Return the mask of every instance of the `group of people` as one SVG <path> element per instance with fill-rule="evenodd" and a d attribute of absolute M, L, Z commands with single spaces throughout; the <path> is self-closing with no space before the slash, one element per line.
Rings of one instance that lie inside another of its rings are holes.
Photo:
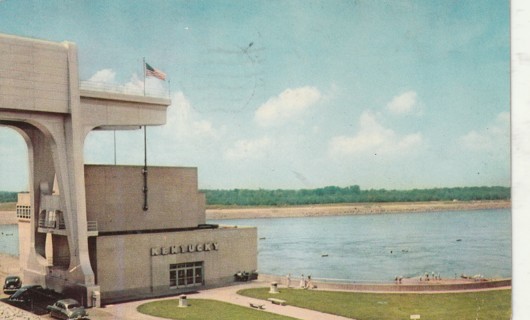
<path fill-rule="evenodd" d="M 299 288 L 304 289 L 308 289 L 315 288 L 314 284 L 313 286 L 311 275 L 308 275 L 307 278 L 302 273 L 299 285 Z M 291 275 L 290 273 L 286 276 L 287 282 L 287 286 L 288 288 L 291 287 Z"/>
<path fill-rule="evenodd" d="M 429 274 L 430 273 L 426 272 L 419 277 L 419 281 L 428 281 L 441 280 L 441 278 L 440 273 L 437 273 L 433 272 Z M 403 276 L 396 276 L 394 280 L 396 284 L 401 284 L 403 279 Z"/>
<path fill-rule="evenodd" d="M 441 280 L 441 278 L 440 273 L 438 273 L 432 272 L 430 277 L 428 272 L 427 271 L 424 275 L 420 276 L 420 281 L 440 280 Z"/>

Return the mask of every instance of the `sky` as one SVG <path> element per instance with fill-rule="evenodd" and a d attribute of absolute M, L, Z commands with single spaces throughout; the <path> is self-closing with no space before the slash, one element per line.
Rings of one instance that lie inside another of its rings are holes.
<path fill-rule="evenodd" d="M 118 87 L 143 89 L 143 57 L 152 66 L 166 73 L 169 81 L 147 78 L 146 91 L 154 93 L 163 93 L 172 100 L 165 125 L 147 128 L 149 165 L 198 167 L 200 189 L 294 189 L 358 185 L 363 189 L 399 189 L 510 185 L 510 68 L 509 1 L 370 1 L 311 1 L 307 0 L 273 1 L 28 1 L 2 0 L 0 4 L 0 33 L 56 41 L 72 41 L 78 48 L 80 78 L 96 85 L 104 83 Z M 92 131 L 85 140 L 85 162 L 91 164 L 143 165 L 143 131 Z M 10 129 L 0 127 L 0 190 L 21 191 L 28 189 L 27 148 L 22 137 Z"/>

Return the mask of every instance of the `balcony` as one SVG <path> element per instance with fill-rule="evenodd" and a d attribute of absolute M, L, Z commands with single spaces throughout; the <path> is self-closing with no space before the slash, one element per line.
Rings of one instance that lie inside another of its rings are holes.
<path fill-rule="evenodd" d="M 169 88 L 153 87 L 147 86 L 144 92 L 144 84 L 139 79 L 135 82 L 131 82 L 127 84 L 123 85 L 112 83 L 99 82 L 89 81 L 80 81 L 79 86 L 80 91 L 93 91 L 111 93 L 115 93 L 127 95 L 160 98 L 169 99 Z"/>
<path fill-rule="evenodd" d="M 40 215 L 38 222 L 38 232 L 44 233 L 48 233 L 67 236 L 66 226 L 64 222 L 64 218 L 61 216 L 58 217 L 58 219 L 46 219 L 46 215 Z M 87 234 L 90 238 L 90 236 L 98 236 L 98 226 L 97 221 L 87 221 Z"/>

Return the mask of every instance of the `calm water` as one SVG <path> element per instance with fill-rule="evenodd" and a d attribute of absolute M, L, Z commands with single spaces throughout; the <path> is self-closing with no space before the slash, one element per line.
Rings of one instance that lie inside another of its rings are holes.
<path fill-rule="evenodd" d="M 442 277 L 454 277 L 462 274 L 473 275 L 480 274 L 486 277 L 511 277 L 511 211 L 507 209 L 500 210 L 458 211 L 416 214 L 415 213 L 299 218 L 220 220 L 209 220 L 210 223 L 258 226 L 259 242 L 258 268 L 261 273 L 284 275 L 290 273 L 294 276 L 311 274 L 314 278 L 326 278 L 359 281 L 390 281 L 397 275 L 408 277 L 419 275 L 426 272 L 440 273 Z"/>
<path fill-rule="evenodd" d="M 227 220 L 209 220 L 210 223 L 258 226 L 259 248 L 258 263 L 259 271 L 263 273 L 282 275 L 290 273 L 295 277 L 301 274 L 310 274 L 314 277 L 360 281 L 391 281 L 396 275 L 415 276 L 425 272 L 439 273 L 444 277 L 452 277 L 463 273 L 469 275 L 481 274 L 487 277 L 511 277 L 511 214 L 509 209 L 478 211 L 368 215 L 329 217 Z M 0 252 L 18 256 L 18 230 L 16 225 L 0 225 Z"/>
<path fill-rule="evenodd" d="M 0 253 L 6 253 L 12 255 L 18 256 L 19 252 L 18 237 L 18 225 L 0 225 Z"/>

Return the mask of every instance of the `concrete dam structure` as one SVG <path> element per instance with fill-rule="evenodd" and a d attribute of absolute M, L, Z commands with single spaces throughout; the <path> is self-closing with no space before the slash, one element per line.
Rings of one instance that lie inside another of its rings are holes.
<path fill-rule="evenodd" d="M 29 191 L 25 202 L 18 205 L 25 213 L 19 216 L 20 262 L 25 284 L 34 283 L 73 295 L 86 306 L 98 306 L 101 302 L 178 293 L 198 287 L 219 286 L 233 281 L 233 274 L 242 270 L 255 270 L 257 266 L 257 233 L 255 228 L 234 228 L 210 226 L 205 223 L 205 197 L 198 189 L 196 168 L 159 167 L 149 168 L 149 194 L 152 204 L 148 210 L 144 202 L 143 179 L 147 179 L 142 166 L 86 166 L 83 159 L 85 137 L 93 130 L 117 130 L 162 125 L 166 122 L 166 110 L 172 101 L 163 98 L 80 88 L 76 44 L 69 42 L 58 43 L 0 34 L 0 125 L 13 128 L 26 140 L 29 158 Z"/>

